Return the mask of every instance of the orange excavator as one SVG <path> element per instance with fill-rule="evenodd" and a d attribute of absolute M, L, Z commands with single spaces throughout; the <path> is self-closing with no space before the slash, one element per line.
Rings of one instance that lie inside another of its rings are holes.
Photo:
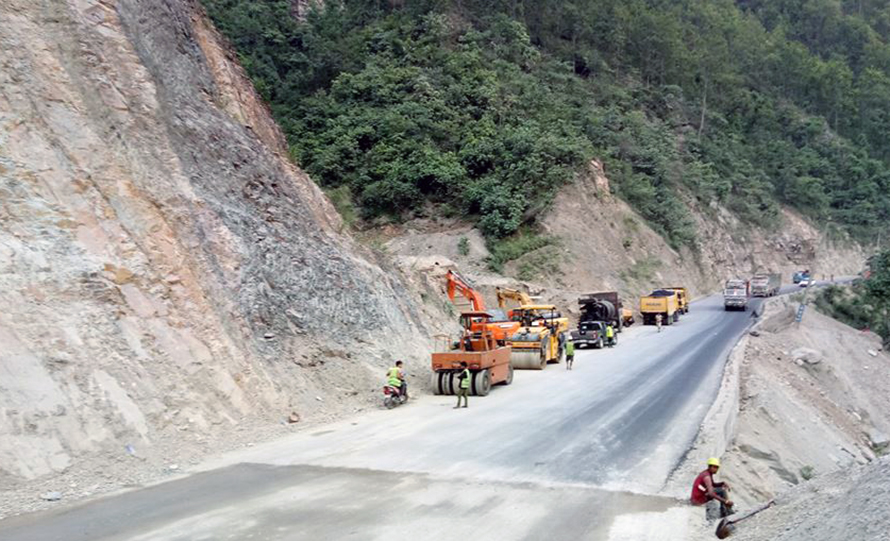
<path fill-rule="evenodd" d="M 520 322 L 510 320 L 502 309 L 492 309 L 486 310 L 484 300 L 481 294 L 472 287 L 467 280 L 454 271 L 449 270 L 447 274 L 447 294 L 454 304 L 458 294 L 465 298 L 469 303 L 469 310 L 461 311 L 486 312 L 489 316 L 484 318 L 480 317 L 475 319 L 471 323 L 470 331 L 479 332 L 484 329 L 489 331 L 499 345 L 505 345 L 509 339 L 520 327 Z"/>

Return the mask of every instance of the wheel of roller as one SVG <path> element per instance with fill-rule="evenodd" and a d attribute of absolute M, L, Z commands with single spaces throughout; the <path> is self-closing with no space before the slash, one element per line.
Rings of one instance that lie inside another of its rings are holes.
<path fill-rule="evenodd" d="M 480 396 L 487 396 L 491 389 L 491 375 L 489 369 L 485 369 L 473 374 L 472 389 L 473 395 Z"/>
<path fill-rule="evenodd" d="M 443 384 L 442 386 L 443 390 L 443 394 L 447 395 L 451 395 L 455 394 L 454 381 L 454 373 L 450 371 L 443 373 Z"/>
<path fill-rule="evenodd" d="M 537 350 L 512 350 L 510 358 L 512 367 L 516 369 L 524 369 L 541 370 L 546 366 L 546 362 L 542 362 L 543 357 L 541 351 Z"/>

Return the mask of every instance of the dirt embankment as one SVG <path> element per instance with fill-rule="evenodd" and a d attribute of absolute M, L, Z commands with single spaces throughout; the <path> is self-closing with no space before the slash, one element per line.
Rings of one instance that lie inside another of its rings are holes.
<path fill-rule="evenodd" d="M 291 411 L 311 422 L 375 401 L 382 372 L 395 355 L 425 361 L 431 344 L 419 300 L 386 264 L 338 232 L 339 216 L 308 177 L 283 158 L 284 140 L 233 57 L 204 19 L 196 0 L 173 2 L 146 0 L 44 2 L 9 0 L 0 6 L 0 375 L 0 514 L 36 502 L 43 489 L 60 490 L 66 499 L 144 480 L 148 472 L 175 471 L 196 456 L 260 438 L 262 430 L 280 432 Z"/>
<path fill-rule="evenodd" d="M 741 364 L 740 409 L 734 438 L 724 458 L 727 474 L 734 480 L 736 499 L 749 503 L 766 500 L 803 481 L 872 461 L 887 450 L 890 443 L 890 408 L 886 405 L 890 391 L 890 357 L 881 351 L 881 339 L 874 334 L 857 331 L 809 308 L 799 326 L 794 321 L 797 303 L 784 298 L 771 302 L 767 313 L 748 341 Z"/>
<path fill-rule="evenodd" d="M 881 338 L 852 328 L 808 308 L 800 325 L 795 322 L 799 296 L 773 298 L 753 330 L 733 351 L 726 369 L 722 389 L 705 420 L 694 447 L 667 484 L 666 492 L 679 498 L 688 498 L 689 482 L 710 456 L 722 456 L 722 475 L 733 487 L 732 497 L 743 510 L 776 497 L 778 505 L 742 526 L 740 539 L 777 539 L 823 541 L 847 539 L 886 540 L 887 506 L 890 502 L 890 472 L 885 455 L 890 448 L 890 411 L 885 402 L 890 393 L 890 357 L 881 350 Z M 873 521 L 884 522 L 879 529 Z"/>
<path fill-rule="evenodd" d="M 579 293 L 617 289 L 633 308 L 638 297 L 656 287 L 684 285 L 696 296 L 718 291 L 728 277 L 749 277 L 759 271 L 780 272 L 787 283 L 794 271 L 807 268 L 819 275 L 852 275 L 861 270 L 865 257 L 861 248 L 853 242 L 831 242 L 814 226 L 790 210 L 783 210 L 782 225 L 777 231 L 767 231 L 742 224 L 735 216 L 716 204 L 702 208 L 701 204 L 689 201 L 689 214 L 697 225 L 697 249 L 675 250 L 623 201 L 612 195 L 607 176 L 598 162 L 592 162 L 587 173 L 560 190 L 550 211 L 539 219 L 545 234 L 555 240 L 554 244 L 529 253 L 505 266 L 505 275 L 494 274 L 485 267 L 489 253 L 479 232 L 466 223 L 444 219 L 423 219 L 401 226 L 377 231 L 388 251 L 409 274 L 422 274 L 442 267 L 455 266 L 476 282 L 492 302 L 494 285 L 525 286 L 545 300 L 554 302 L 570 315 L 577 313 L 576 302 Z"/>

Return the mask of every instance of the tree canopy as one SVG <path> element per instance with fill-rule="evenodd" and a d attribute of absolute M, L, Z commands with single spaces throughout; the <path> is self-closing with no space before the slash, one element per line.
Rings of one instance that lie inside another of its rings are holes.
<path fill-rule="evenodd" d="M 871 240 L 890 216 L 890 129 L 890 1 L 866 0 L 421 0 L 402 2 L 374 0 L 329 0 L 298 21 L 291 0 L 203 0 L 208 13 L 233 44 L 243 64 L 288 137 L 294 157 L 326 188 L 347 188 L 364 217 L 422 214 L 428 205 L 475 220 L 486 235 L 495 239 L 513 234 L 547 207 L 557 189 L 595 157 L 604 160 L 615 190 L 675 246 L 694 242 L 695 232 L 683 202 L 689 196 L 705 203 L 717 200 L 751 223 L 777 225 L 779 204 L 789 205 L 818 221 L 845 230 L 861 240 Z"/>

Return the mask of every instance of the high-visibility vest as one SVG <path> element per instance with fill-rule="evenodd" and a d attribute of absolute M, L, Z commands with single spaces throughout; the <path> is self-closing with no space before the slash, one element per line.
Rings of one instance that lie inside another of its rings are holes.
<path fill-rule="evenodd" d="M 470 383 L 471 375 L 469 369 L 464 369 L 462 373 L 464 379 L 461 379 L 460 386 L 461 389 L 467 389 L 470 387 Z"/>
<path fill-rule="evenodd" d="M 388 384 L 395 387 L 400 387 L 402 383 L 400 376 L 401 370 L 397 367 L 390 368 L 387 376 L 388 378 Z"/>
<path fill-rule="evenodd" d="M 566 355 L 569 356 L 573 356 L 574 354 L 574 346 L 573 342 L 569 341 L 566 345 Z"/>
<path fill-rule="evenodd" d="M 608 338 L 612 338 L 614 335 L 614 331 L 612 327 L 613 326 L 607 326 L 606 329 L 606 337 Z"/>

